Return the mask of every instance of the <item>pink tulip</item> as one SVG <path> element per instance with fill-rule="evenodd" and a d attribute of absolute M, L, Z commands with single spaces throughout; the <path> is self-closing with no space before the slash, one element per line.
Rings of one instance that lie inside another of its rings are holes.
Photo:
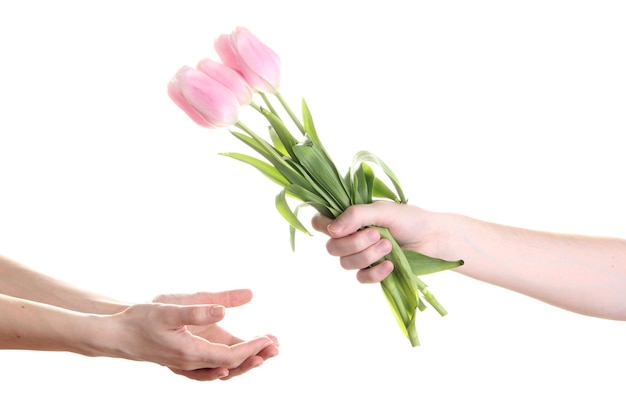
<path fill-rule="evenodd" d="M 253 95 L 253 91 L 242 76 L 234 69 L 222 63 L 206 58 L 199 62 L 197 68 L 212 78 L 216 80 L 232 91 L 238 99 L 240 105 L 246 105 L 250 103 Z"/>
<path fill-rule="evenodd" d="M 237 27 L 232 33 L 219 36 L 215 41 L 215 47 L 216 51 L 223 63 L 231 67 L 239 72 L 253 89 L 265 93 L 275 94 L 279 91 L 280 77 L 280 58 L 274 51 L 264 44 L 254 35 L 248 29 L 241 27 Z"/>
<path fill-rule="evenodd" d="M 235 94 L 228 88 L 215 79 L 201 71 L 184 65 L 168 83 L 168 93 L 170 97 L 190 118 L 201 126 L 210 128 L 231 126 L 238 121 L 239 102 Z"/>

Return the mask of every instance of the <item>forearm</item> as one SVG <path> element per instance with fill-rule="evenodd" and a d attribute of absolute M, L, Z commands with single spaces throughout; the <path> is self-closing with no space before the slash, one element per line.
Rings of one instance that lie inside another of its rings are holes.
<path fill-rule="evenodd" d="M 4 257 L 0 256 L 0 293 L 14 297 L 52 305 L 85 313 L 108 314 L 116 313 L 126 308 L 127 304 L 115 300 L 100 294 L 78 288 L 67 283 L 50 277 L 32 270 L 18 263 Z"/>
<path fill-rule="evenodd" d="M 611 238 L 565 235 L 528 230 L 484 222 L 459 215 L 440 214 L 444 228 L 438 241 L 440 254 L 449 259 L 463 259 L 465 264 L 455 270 L 470 277 L 524 294 L 562 308 L 583 314 L 613 319 L 626 320 L 626 240 Z"/>
<path fill-rule="evenodd" d="M 106 339 L 97 333 L 103 328 L 94 322 L 100 318 L 97 316 L 64 309 L 58 307 L 0 294 L 0 349 L 15 349 L 49 351 L 66 351 L 91 356 L 100 356 L 97 346 L 100 341 Z"/>

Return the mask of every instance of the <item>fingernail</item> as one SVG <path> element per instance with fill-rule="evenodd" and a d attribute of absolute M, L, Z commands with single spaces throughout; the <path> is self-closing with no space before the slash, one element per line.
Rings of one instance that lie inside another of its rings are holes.
<path fill-rule="evenodd" d="M 386 255 L 390 253 L 392 250 L 392 245 L 390 241 L 385 239 L 386 240 L 381 241 L 381 242 L 379 246 L 379 251 L 380 251 L 382 255 Z"/>
<path fill-rule="evenodd" d="M 225 313 L 225 307 L 220 305 L 215 305 L 217 306 L 212 306 L 210 310 L 210 315 L 214 317 L 220 317 L 224 315 Z"/>
<path fill-rule="evenodd" d="M 380 235 L 376 230 L 371 228 L 368 228 L 364 231 L 368 234 L 366 236 L 369 243 L 374 243 L 380 240 L 381 236 Z"/>
<path fill-rule="evenodd" d="M 272 339 L 266 336 L 262 336 L 259 338 L 264 338 L 266 339 L 264 344 L 263 347 L 264 348 L 273 344 L 274 343 Z"/>

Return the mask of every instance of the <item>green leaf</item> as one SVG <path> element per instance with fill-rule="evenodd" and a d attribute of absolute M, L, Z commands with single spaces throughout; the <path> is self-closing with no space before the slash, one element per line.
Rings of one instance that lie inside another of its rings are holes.
<path fill-rule="evenodd" d="M 307 136 L 315 143 L 319 146 L 322 146 L 321 142 L 319 139 L 309 108 L 304 99 L 302 99 L 302 112 L 304 127 Z"/>
<path fill-rule="evenodd" d="M 291 209 L 286 199 L 286 191 L 284 188 L 276 197 L 275 201 L 277 210 L 282 216 L 291 226 L 307 235 L 310 235 L 310 232 L 303 226 L 294 213 Z"/>
<path fill-rule="evenodd" d="M 233 135 L 249 146 L 266 159 L 270 163 L 291 183 L 300 185 L 306 188 L 310 187 L 310 183 L 308 179 L 304 178 L 298 169 L 295 169 L 290 160 L 275 149 L 266 141 L 261 138 L 248 135 L 235 131 L 230 131 Z"/>
<path fill-rule="evenodd" d="M 361 163 L 352 176 L 352 197 L 354 204 L 368 204 L 372 202 L 373 190 L 373 186 L 375 179 L 374 173 L 370 166 L 364 163 Z"/>
<path fill-rule="evenodd" d="M 293 198 L 297 199 L 312 206 L 319 212 L 325 216 L 331 218 L 336 218 L 340 213 L 331 206 L 330 206 L 326 200 L 317 194 L 294 184 L 286 187 L 286 194 Z"/>
<path fill-rule="evenodd" d="M 353 161 L 353 166 L 357 166 L 363 162 L 371 162 L 375 163 L 383 169 L 383 171 L 392 182 L 398 194 L 401 203 L 406 203 L 407 200 L 403 192 L 398 179 L 391 169 L 379 158 L 375 155 L 370 152 L 366 151 L 360 151 L 354 156 Z"/>
<path fill-rule="evenodd" d="M 424 275 L 451 269 L 455 268 L 464 264 L 464 260 L 452 261 L 447 261 L 442 259 L 429 257 L 420 253 L 404 249 L 402 249 L 411 267 L 412 272 L 416 275 Z"/>
<path fill-rule="evenodd" d="M 290 246 L 293 252 L 294 250 L 295 252 L 295 234 L 297 229 L 292 225 L 290 224 L 289 228 L 290 240 Z M 294 216 L 296 216 L 297 218 L 300 209 L 309 205 L 310 204 L 304 203 L 297 205 L 294 210 Z"/>
<path fill-rule="evenodd" d="M 269 122 L 272 128 L 285 149 L 290 156 L 295 159 L 296 157 L 293 151 L 294 146 L 298 143 L 292 134 L 279 117 L 269 111 L 265 109 L 262 109 L 262 113 Z"/>
<path fill-rule="evenodd" d="M 289 154 L 283 143 L 278 136 L 276 132 L 272 126 L 269 126 L 268 129 L 269 135 L 271 140 L 274 147 L 279 152 L 284 155 L 289 155 Z"/>
<path fill-rule="evenodd" d="M 251 165 L 258 169 L 262 173 L 268 178 L 275 183 L 282 187 L 286 187 L 290 185 L 289 181 L 272 165 L 257 158 L 248 155 L 232 152 L 225 152 L 220 154 L 229 157 Z"/>
<path fill-rule="evenodd" d="M 301 166 L 306 169 L 315 182 L 334 198 L 342 210 L 345 210 L 351 203 L 350 197 L 347 190 L 346 186 L 335 165 L 330 158 L 322 148 L 313 142 L 309 142 L 300 144 L 293 149 Z"/>
<path fill-rule="evenodd" d="M 230 133 L 237 138 L 250 147 L 267 160 L 271 162 L 277 157 L 280 158 L 280 153 L 278 152 L 266 142 L 266 141 L 259 137 L 254 137 L 234 130 L 230 130 Z"/>
<path fill-rule="evenodd" d="M 320 198 L 327 202 L 327 206 L 332 208 L 333 212 L 341 213 L 345 208 L 341 207 L 339 203 L 337 202 L 335 197 L 331 195 L 328 191 L 318 184 L 305 167 L 299 164 L 294 164 L 294 168 L 298 170 L 307 183 L 307 187 L 302 187 L 320 196 Z"/>
<path fill-rule="evenodd" d="M 401 201 L 399 197 L 388 187 L 386 183 L 385 183 L 377 177 L 375 177 L 373 187 L 372 193 L 373 197 L 379 198 L 383 198 L 391 200 L 400 203 Z"/>

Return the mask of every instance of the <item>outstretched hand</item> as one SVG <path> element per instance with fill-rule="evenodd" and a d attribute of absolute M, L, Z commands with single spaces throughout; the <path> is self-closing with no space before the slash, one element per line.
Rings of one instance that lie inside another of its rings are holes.
<path fill-rule="evenodd" d="M 111 325 L 102 325 L 102 345 L 110 347 L 109 355 L 133 360 L 153 362 L 167 367 L 175 373 L 195 380 L 208 381 L 219 379 L 225 380 L 242 374 L 262 364 L 266 360 L 278 354 L 278 340 L 272 335 L 260 336 L 247 341 L 235 336 L 216 324 L 224 317 L 226 308 L 240 306 L 250 301 L 253 293 L 249 290 L 234 290 L 226 292 L 161 295 L 155 298 L 152 303 L 135 304 L 116 314 L 101 317 Z"/>
<path fill-rule="evenodd" d="M 247 341 L 233 335 L 229 332 L 215 323 L 224 317 L 224 309 L 221 309 L 222 313 L 214 322 L 200 323 L 188 323 L 185 327 L 187 332 L 200 341 L 200 345 L 211 355 L 213 366 L 206 365 L 195 369 L 188 369 L 172 366 L 168 367 L 175 373 L 193 379 L 205 381 L 218 379 L 226 380 L 242 374 L 263 364 L 267 360 L 279 354 L 277 337 L 271 335 L 266 335 Z M 217 304 L 228 308 L 244 305 L 252 299 L 252 291 L 245 289 L 220 292 L 200 292 L 192 294 L 168 294 L 155 297 L 154 302 L 185 306 Z"/>

